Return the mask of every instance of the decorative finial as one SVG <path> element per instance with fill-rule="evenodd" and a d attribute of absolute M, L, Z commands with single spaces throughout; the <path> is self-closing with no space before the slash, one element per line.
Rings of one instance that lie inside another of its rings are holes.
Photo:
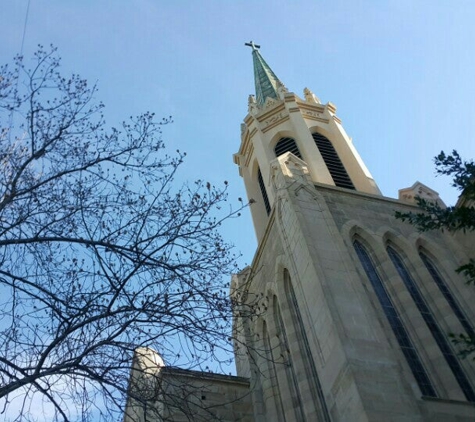
<path fill-rule="evenodd" d="M 316 104 L 321 104 L 321 102 L 320 100 L 310 89 L 306 88 L 304 90 L 304 94 L 306 101 L 311 102 L 318 103 Z"/>
<path fill-rule="evenodd" d="M 250 43 L 245 43 L 246 46 L 248 46 L 252 47 L 253 51 L 254 51 L 260 48 L 260 45 L 255 44 L 253 41 L 248 42 Z"/>
<path fill-rule="evenodd" d="M 259 111 L 255 96 L 253 95 L 249 95 L 248 100 L 248 111 L 249 113 L 254 114 Z"/>
<path fill-rule="evenodd" d="M 283 99 L 286 92 L 287 94 L 289 91 L 285 85 L 279 80 L 277 83 L 277 91 L 279 95 L 280 98 Z"/>

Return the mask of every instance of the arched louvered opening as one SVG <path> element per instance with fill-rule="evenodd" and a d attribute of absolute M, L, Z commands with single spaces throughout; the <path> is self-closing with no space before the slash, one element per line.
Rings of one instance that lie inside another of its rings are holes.
<path fill-rule="evenodd" d="M 438 397 L 419 356 L 392 300 L 377 271 L 375 266 L 366 249 L 360 241 L 354 240 L 353 245 L 360 261 L 370 282 L 383 310 L 391 328 L 404 355 L 423 396 Z"/>
<path fill-rule="evenodd" d="M 312 136 L 316 144 L 332 178 L 336 186 L 349 189 L 356 190 L 344 167 L 338 155 L 330 141 L 324 136 L 318 133 L 313 133 Z"/>
<path fill-rule="evenodd" d="M 279 140 L 276 145 L 274 149 L 277 158 L 278 157 L 286 152 L 290 152 L 299 158 L 302 159 L 302 157 L 297 145 L 294 139 L 288 137 L 284 137 Z"/>
<path fill-rule="evenodd" d="M 260 188 L 264 203 L 267 214 L 268 216 L 270 213 L 271 209 L 269 201 L 261 172 L 259 168 L 258 171 L 258 183 Z"/>
<path fill-rule="evenodd" d="M 432 261 L 424 252 L 420 251 L 419 254 L 433 280 L 436 284 L 443 295 L 449 304 L 452 310 L 463 327 L 468 335 L 475 339 L 475 332 L 472 326 L 458 302 L 448 287 L 442 276 Z"/>
<path fill-rule="evenodd" d="M 475 393 L 456 356 L 450 345 L 446 334 L 443 332 L 410 273 L 407 269 L 401 257 L 392 246 L 387 246 L 387 252 L 418 309 L 421 315 L 432 335 L 448 365 L 452 371 L 457 381 L 467 400 L 473 402 L 475 401 Z"/>

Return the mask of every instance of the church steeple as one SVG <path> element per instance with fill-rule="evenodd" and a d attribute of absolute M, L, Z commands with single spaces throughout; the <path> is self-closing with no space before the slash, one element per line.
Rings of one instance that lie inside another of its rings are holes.
<path fill-rule="evenodd" d="M 256 96 L 249 96 L 248 113 L 241 128 L 241 146 L 234 159 L 244 180 L 248 197 L 255 204 L 250 208 L 259 242 L 264 235 L 274 206 L 277 202 L 278 191 L 276 187 L 277 174 L 283 173 L 289 180 L 295 178 L 287 167 L 292 161 L 298 167 L 302 168 L 302 176 L 314 183 L 327 186 L 376 195 L 382 195 L 374 180 L 359 156 L 336 113 L 336 106 L 330 102 L 324 104 L 306 87 L 303 98 L 292 92 L 288 91 L 260 54 L 258 45 L 251 42 L 245 45 L 252 47 Z"/>
<path fill-rule="evenodd" d="M 264 104 L 267 97 L 278 99 L 278 87 L 283 85 L 282 83 L 275 74 L 260 54 L 259 50 L 260 46 L 251 41 L 250 43 L 245 43 L 246 46 L 252 47 L 252 51 L 254 71 L 255 85 L 257 104 L 262 105 Z"/>

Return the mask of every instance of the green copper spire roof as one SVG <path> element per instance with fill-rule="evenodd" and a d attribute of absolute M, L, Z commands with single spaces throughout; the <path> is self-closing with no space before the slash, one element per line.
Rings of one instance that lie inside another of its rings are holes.
<path fill-rule="evenodd" d="M 279 85 L 283 85 L 282 83 L 275 74 L 260 54 L 259 51 L 260 45 L 255 45 L 252 41 L 249 43 L 244 44 L 252 47 L 253 62 L 255 82 L 256 98 L 258 104 L 263 105 L 267 97 L 279 99 L 277 91 Z"/>

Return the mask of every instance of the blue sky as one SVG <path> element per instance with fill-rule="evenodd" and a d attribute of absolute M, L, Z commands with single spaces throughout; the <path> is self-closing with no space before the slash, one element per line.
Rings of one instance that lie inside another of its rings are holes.
<path fill-rule="evenodd" d="M 24 53 L 26 57 L 40 44 L 58 46 L 65 72 L 76 72 L 99 85 L 98 98 L 106 104 L 106 116 L 109 126 L 118 125 L 123 118 L 149 110 L 160 116 L 173 116 L 174 123 L 165 128 L 163 137 L 170 150 L 180 149 L 187 152 L 188 158 L 180 176 L 181 180 L 204 179 L 216 184 L 229 181 L 231 199 L 245 196 L 244 187 L 232 159 L 240 144 L 240 124 L 247 112 L 247 96 L 254 91 L 251 52 L 244 44 L 251 39 L 262 46 L 261 53 L 288 89 L 300 95 L 307 85 L 325 103 L 330 100 L 338 106 L 338 116 L 385 196 L 397 197 L 397 190 L 419 180 L 438 191 L 448 204 L 457 198 L 447 179 L 434 177 L 432 157 L 442 150 L 456 149 L 467 158 L 475 158 L 475 61 L 473 47 L 475 43 L 475 1 L 323 1 L 153 0 L 31 0 L 24 42 Z M 0 62 L 7 62 L 20 51 L 28 0 L 3 0 L 0 18 Z M 240 265 L 251 261 L 256 245 L 250 215 L 227 225 L 222 233 L 244 254 Z"/>

